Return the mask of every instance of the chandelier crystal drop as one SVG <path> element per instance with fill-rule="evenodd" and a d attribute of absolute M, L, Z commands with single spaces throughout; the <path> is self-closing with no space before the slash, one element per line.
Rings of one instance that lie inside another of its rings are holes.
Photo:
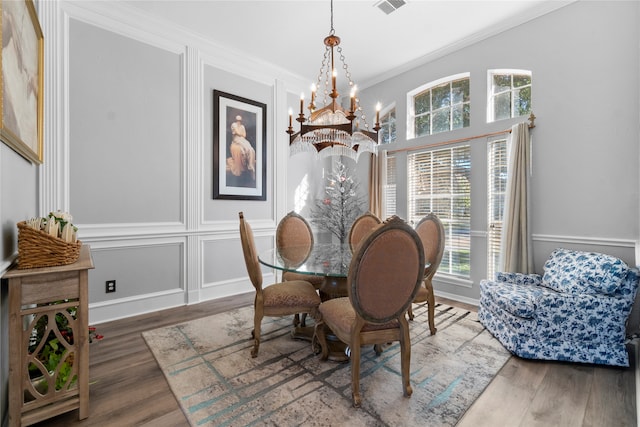
<path fill-rule="evenodd" d="M 293 112 L 289 110 L 289 125 L 287 131 L 290 137 L 290 155 L 306 152 L 316 153 L 320 159 L 332 156 L 345 156 L 356 160 L 362 152 L 375 152 L 378 143 L 379 119 L 380 104 L 376 107 L 376 119 L 374 127 L 370 130 L 356 94 L 356 87 L 353 82 L 340 45 L 340 38 L 336 36 L 333 24 L 333 0 L 331 0 L 331 29 L 329 35 L 324 39 L 325 51 L 317 81 L 311 88 L 311 99 L 306 108 L 310 111 L 307 118 L 304 113 L 304 93 L 300 99 L 300 110 L 296 121 L 300 123 L 300 131 L 294 132 L 293 126 Z M 338 101 L 339 94 L 336 89 L 337 71 L 335 65 L 336 58 L 340 60 L 351 90 L 350 97 L 350 106 L 348 110 L 342 107 Z M 322 94 L 322 108 L 318 109 L 316 105 L 318 92 Z M 359 127 L 360 119 L 364 125 L 364 130 Z"/>

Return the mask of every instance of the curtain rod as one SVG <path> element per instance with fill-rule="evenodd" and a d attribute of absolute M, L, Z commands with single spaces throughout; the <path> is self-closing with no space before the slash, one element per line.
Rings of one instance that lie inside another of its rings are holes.
<path fill-rule="evenodd" d="M 503 134 L 507 133 L 511 133 L 511 129 L 508 129 L 500 131 L 478 135 L 462 138 L 444 141 L 439 142 L 431 144 L 418 146 L 414 147 L 408 147 L 400 148 L 393 150 L 387 150 L 387 154 L 391 154 L 399 152 L 410 151 L 418 150 L 424 148 L 430 148 L 453 144 L 455 143 L 469 141 L 474 139 L 485 138 L 489 137 Z M 536 117 L 532 112 L 528 118 L 529 126 L 528 124 L 529 129 L 535 128 L 535 121 Z"/>

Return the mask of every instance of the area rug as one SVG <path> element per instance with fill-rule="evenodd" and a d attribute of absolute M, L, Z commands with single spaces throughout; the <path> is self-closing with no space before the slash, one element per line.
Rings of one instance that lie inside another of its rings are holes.
<path fill-rule="evenodd" d="M 453 426 L 458 421 L 509 358 L 510 354 L 478 321 L 475 313 L 444 305 L 436 306 L 436 334 L 431 337 L 428 327 L 426 305 L 414 306 L 415 321 L 411 322 L 411 380 L 413 395 L 407 399 L 402 394 L 399 344 L 393 342 L 378 357 L 371 347 L 362 349 L 361 380 L 362 408 L 352 408 L 350 364 L 319 360 L 308 341 L 292 339 L 291 335 L 292 317 L 264 318 L 262 325 L 262 339 L 258 358 L 250 358 L 253 307 L 246 307 L 172 326 L 145 332 L 143 336 L 167 379 L 172 391 L 192 426 L 397 426 L 402 425 Z"/>

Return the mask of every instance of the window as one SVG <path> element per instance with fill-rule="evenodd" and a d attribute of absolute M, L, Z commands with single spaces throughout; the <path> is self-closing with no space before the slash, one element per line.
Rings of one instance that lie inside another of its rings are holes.
<path fill-rule="evenodd" d="M 388 111 L 381 115 L 380 120 L 380 124 L 381 128 L 379 132 L 379 139 L 381 144 L 385 144 L 392 143 L 396 141 L 396 116 L 395 107 L 391 107 Z"/>
<path fill-rule="evenodd" d="M 531 111 L 531 98 L 532 76 L 531 71 L 523 70 L 489 70 L 488 75 L 489 82 L 488 83 L 489 90 L 487 114 L 488 114 L 487 121 L 492 122 L 499 120 L 529 115 Z"/>
<path fill-rule="evenodd" d="M 385 210 L 384 217 L 387 218 L 396 214 L 396 188 L 397 178 L 396 157 L 391 155 L 387 156 L 386 171 L 386 182 L 384 185 L 384 190 Z"/>
<path fill-rule="evenodd" d="M 408 107 L 409 115 L 408 138 L 420 137 L 470 126 L 470 84 L 469 73 L 464 73 L 429 83 L 408 94 Z"/>
<path fill-rule="evenodd" d="M 470 203 L 470 175 L 471 169 L 470 148 L 469 144 L 455 147 L 408 154 L 408 220 L 415 224 L 423 217 L 430 212 L 434 212 L 441 220 L 445 228 L 445 250 L 442 262 L 439 268 L 439 272 L 470 278 L 470 220 L 471 216 Z"/>
<path fill-rule="evenodd" d="M 507 143 L 506 139 L 501 139 L 488 142 L 488 212 L 487 216 L 488 220 L 487 275 L 488 278 L 494 278 L 498 268 L 503 220 L 503 215 L 507 178 Z"/>

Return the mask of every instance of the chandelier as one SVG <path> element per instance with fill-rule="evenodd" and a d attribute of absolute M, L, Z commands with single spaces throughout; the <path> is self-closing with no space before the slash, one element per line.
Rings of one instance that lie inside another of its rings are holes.
<path fill-rule="evenodd" d="M 346 156 L 356 160 L 362 152 L 374 152 L 378 142 L 379 120 L 379 103 L 376 108 L 376 120 L 372 132 L 370 130 L 356 94 L 356 87 L 353 82 L 340 45 L 340 39 L 335 33 L 333 25 L 333 0 L 331 0 L 331 29 L 329 35 L 324 39 L 325 51 L 317 81 L 311 88 L 311 98 L 307 107 L 309 114 L 305 118 L 304 93 L 300 97 L 300 110 L 296 121 L 300 123 L 300 132 L 294 132 L 293 125 L 293 112 L 289 109 L 289 124 L 287 132 L 290 137 L 290 155 L 306 152 L 316 153 L 320 159 L 330 156 Z M 338 101 L 339 94 L 336 89 L 337 71 L 335 65 L 336 55 L 342 63 L 342 67 L 351 89 L 349 111 L 342 107 Z M 317 109 L 316 103 L 321 97 L 322 107 Z M 364 124 L 364 129 L 360 129 L 358 117 Z M 318 92 L 323 95 L 317 97 Z"/>

